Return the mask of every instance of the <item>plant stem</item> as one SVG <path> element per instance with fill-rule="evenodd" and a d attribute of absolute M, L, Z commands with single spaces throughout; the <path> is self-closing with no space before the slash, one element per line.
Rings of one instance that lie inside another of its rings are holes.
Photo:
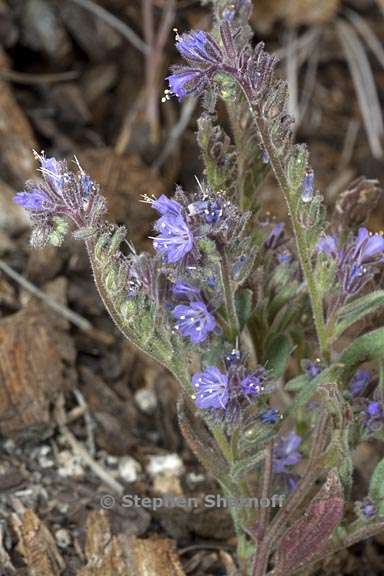
<path fill-rule="evenodd" d="M 258 105 L 253 100 L 252 87 L 246 81 L 237 79 L 246 97 L 252 113 L 264 149 L 267 153 L 275 176 L 287 204 L 290 218 L 295 235 L 299 258 L 309 292 L 314 320 L 320 347 L 321 353 L 327 360 L 329 355 L 327 337 L 322 301 L 318 292 L 312 268 L 310 256 L 305 236 L 303 230 L 297 217 L 296 210 L 291 194 L 289 183 L 286 177 L 283 165 L 276 151 L 266 122 L 263 118 Z"/>
<path fill-rule="evenodd" d="M 236 308 L 235 304 L 233 284 L 231 276 L 229 261 L 224 249 L 220 249 L 220 267 L 221 279 L 223 288 L 225 304 L 227 313 L 230 331 L 230 337 L 233 342 L 235 341 L 240 329 Z"/>

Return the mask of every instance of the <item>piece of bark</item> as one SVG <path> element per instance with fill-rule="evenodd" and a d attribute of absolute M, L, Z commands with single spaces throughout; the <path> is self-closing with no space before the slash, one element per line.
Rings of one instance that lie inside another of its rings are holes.
<path fill-rule="evenodd" d="M 85 549 L 85 555 L 88 561 L 87 565 L 78 572 L 77 576 L 133 576 L 129 569 L 120 543 L 117 537 L 112 536 L 108 518 L 104 511 L 94 511 L 88 515 L 86 527 L 87 531 L 87 539 Z"/>
<path fill-rule="evenodd" d="M 3 175 L 15 186 L 20 187 L 24 185 L 25 181 L 31 177 L 34 171 L 35 165 L 35 160 L 33 154 L 33 150 L 38 148 L 31 126 L 24 113 L 19 106 L 8 83 L 0 79 L 0 168 Z M 8 69 L 8 62 L 4 52 L 0 48 L 0 69 Z"/>
<path fill-rule="evenodd" d="M 49 311 L 39 302 L 33 301 L 21 311 L 0 320 L 0 432 L 6 436 L 17 436 L 22 434 L 28 437 L 35 434 L 41 434 L 50 427 L 49 405 L 59 392 L 68 389 L 68 380 L 65 376 L 65 365 L 74 360 L 74 349 L 70 336 L 66 334 L 67 322 L 61 318 L 55 322 L 53 312 Z"/>
<path fill-rule="evenodd" d="M 143 539 L 133 538 L 128 541 L 128 552 L 134 576 L 185 576 L 182 566 L 175 550 L 175 544 L 173 540 L 154 537 L 153 538 Z"/>
<path fill-rule="evenodd" d="M 65 563 L 56 545 L 55 540 L 46 526 L 36 515 L 31 509 L 27 509 L 20 520 L 16 513 L 12 517 L 12 525 L 18 537 L 18 550 L 23 557 L 27 565 L 30 576 L 60 576 L 65 568 Z"/>

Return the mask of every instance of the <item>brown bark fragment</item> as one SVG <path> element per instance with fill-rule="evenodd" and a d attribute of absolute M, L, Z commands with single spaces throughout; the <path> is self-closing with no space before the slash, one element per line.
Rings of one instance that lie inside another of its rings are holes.
<path fill-rule="evenodd" d="M 73 347 L 68 335 L 57 327 L 52 320 L 52 313 L 48 313 L 40 302 L 39 306 L 30 305 L 23 310 L 0 321 L 0 433 L 8 436 L 26 432 L 30 434 L 35 430 L 37 434 L 50 424 L 49 411 L 49 402 L 56 397 L 58 391 L 63 391 L 66 387 L 63 358 L 70 359 L 69 348 Z"/>
<path fill-rule="evenodd" d="M 25 180 L 30 178 L 34 170 L 35 162 L 33 155 L 33 151 L 37 146 L 31 127 L 26 117 L 14 98 L 12 91 L 9 85 L 6 81 L 0 80 L 0 151 L 1 165 L 14 184 L 20 186 L 24 184 Z M 0 70 L 9 68 L 7 58 L 4 52 L 0 50 Z"/>
<path fill-rule="evenodd" d="M 27 564 L 30 576 L 60 576 L 65 568 L 65 564 L 58 550 L 54 539 L 49 530 L 36 515 L 32 510 L 28 509 L 24 514 L 21 521 L 15 516 L 13 518 L 13 525 L 19 539 L 18 549 Z"/>

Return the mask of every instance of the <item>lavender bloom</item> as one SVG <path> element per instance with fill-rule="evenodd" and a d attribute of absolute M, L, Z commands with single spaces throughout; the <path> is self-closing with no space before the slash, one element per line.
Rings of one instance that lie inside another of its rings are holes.
<path fill-rule="evenodd" d="M 193 300 L 200 297 L 200 289 L 186 282 L 182 281 L 178 281 L 172 286 L 172 291 L 173 295 L 177 297 L 186 298 L 190 300 Z"/>
<path fill-rule="evenodd" d="M 277 223 L 273 228 L 270 234 L 266 240 L 264 244 L 265 249 L 270 250 L 270 249 L 274 249 L 281 245 L 283 241 L 284 232 L 285 224 L 283 223 Z"/>
<path fill-rule="evenodd" d="M 331 257 L 335 258 L 339 258 L 339 252 L 338 247 L 337 240 L 334 236 L 328 235 L 324 235 L 319 241 L 317 245 L 317 249 L 319 253 L 323 253 Z"/>
<path fill-rule="evenodd" d="M 302 438 L 294 432 L 292 431 L 285 436 L 279 439 L 273 451 L 273 462 L 272 464 L 273 472 L 277 474 L 283 474 L 288 473 L 287 466 L 293 466 L 299 463 L 302 457 L 298 450 L 302 442 Z"/>
<path fill-rule="evenodd" d="M 262 423 L 267 424 L 274 424 L 278 422 L 281 418 L 282 417 L 277 409 L 266 409 L 268 410 L 262 412 L 259 416 L 260 419 Z"/>
<path fill-rule="evenodd" d="M 267 372 L 264 368 L 260 367 L 255 372 L 250 375 L 247 375 L 241 382 L 241 386 L 243 393 L 247 396 L 258 396 L 262 393 L 264 389 L 263 385 L 265 381 L 267 376 Z"/>
<path fill-rule="evenodd" d="M 321 373 L 322 369 L 321 363 L 320 363 L 319 359 L 314 362 L 310 360 L 304 360 L 302 365 L 306 373 L 310 380 L 311 380 L 315 378 Z"/>
<path fill-rule="evenodd" d="M 173 71 L 171 75 L 166 78 L 169 85 L 169 92 L 177 97 L 179 101 L 181 101 L 190 94 L 199 93 L 204 86 L 207 80 L 206 76 L 202 72 L 201 70 L 197 69 L 181 67 L 173 67 Z"/>
<path fill-rule="evenodd" d="M 368 498 L 367 498 L 362 502 L 360 504 L 360 512 L 363 517 L 368 520 L 372 518 L 376 515 L 377 511 L 377 509 L 374 503 Z"/>
<path fill-rule="evenodd" d="M 184 258 L 193 248 L 193 236 L 191 231 L 182 216 L 165 215 L 156 222 L 156 229 L 160 232 L 159 236 L 152 238 L 154 240 L 153 244 L 156 251 L 160 253 L 166 260 L 169 263 L 175 264 Z"/>
<path fill-rule="evenodd" d="M 309 202 L 313 199 L 314 191 L 314 174 L 313 170 L 311 170 L 305 175 L 303 185 L 302 199 L 305 203 Z"/>
<path fill-rule="evenodd" d="M 47 194 L 42 190 L 38 188 L 34 188 L 27 192 L 21 192 L 17 193 L 13 199 L 13 202 L 21 206 L 25 209 L 32 212 L 40 212 L 49 211 L 51 207 L 51 203 L 49 198 Z"/>
<path fill-rule="evenodd" d="M 367 386 L 370 381 L 371 377 L 371 373 L 367 370 L 359 369 L 355 374 L 350 384 L 349 389 L 353 397 L 357 397 L 362 395 Z"/>
<path fill-rule="evenodd" d="M 172 314 L 177 321 L 176 328 L 180 331 L 183 336 L 190 338 L 192 342 L 196 344 L 204 341 L 208 337 L 209 333 L 216 328 L 216 322 L 213 316 L 209 312 L 204 302 L 200 301 L 192 302 L 188 305 L 177 305 L 172 312 Z"/>
<path fill-rule="evenodd" d="M 152 201 L 151 202 L 151 206 L 156 210 L 163 216 L 174 216 L 176 217 L 182 215 L 183 207 L 177 201 L 170 199 L 164 194 L 158 198 Z"/>
<path fill-rule="evenodd" d="M 375 401 L 369 401 L 362 415 L 363 419 L 363 427 L 367 429 L 371 433 L 377 432 L 380 428 L 381 429 L 384 423 L 384 409 L 383 405 L 379 402 Z"/>
<path fill-rule="evenodd" d="M 192 378 L 192 386 L 195 392 L 194 399 L 197 407 L 201 409 L 220 408 L 224 409 L 228 403 L 229 397 L 229 380 L 227 375 L 220 372 L 220 370 L 216 367 L 210 366 L 203 372 L 196 373 Z"/>
<path fill-rule="evenodd" d="M 379 234 L 370 234 L 366 228 L 360 228 L 357 237 L 347 244 L 344 250 L 339 250 L 336 238 L 332 236 L 324 236 L 319 242 L 317 246 L 318 251 L 326 254 L 337 261 L 338 265 L 338 278 L 345 294 L 349 295 L 357 293 L 374 275 L 376 271 L 376 266 L 384 262 L 384 238 Z"/>
<path fill-rule="evenodd" d="M 191 32 L 177 37 L 176 48 L 184 59 L 192 63 L 205 64 L 218 64 L 222 61 L 223 57 L 221 50 L 213 38 L 210 34 L 202 31 L 193 31 Z"/>

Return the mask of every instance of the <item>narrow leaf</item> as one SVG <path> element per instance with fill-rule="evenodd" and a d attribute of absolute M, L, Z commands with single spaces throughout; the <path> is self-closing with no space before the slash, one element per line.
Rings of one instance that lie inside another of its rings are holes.
<path fill-rule="evenodd" d="M 372 500 L 378 507 L 379 513 L 382 514 L 384 513 L 384 459 L 382 459 L 377 465 L 374 471 L 370 482 L 369 491 L 369 496 Z"/>
<path fill-rule="evenodd" d="M 384 328 L 380 328 L 361 336 L 354 341 L 341 355 L 339 359 L 340 364 L 344 364 L 341 376 L 344 382 L 348 381 L 352 376 L 355 370 L 363 363 L 367 361 L 380 360 L 384 359 Z"/>
<path fill-rule="evenodd" d="M 337 338 L 342 335 L 345 330 L 368 315 L 374 313 L 382 306 L 384 306 L 384 290 L 379 290 L 364 296 L 363 296 L 341 308 L 338 313 L 336 326 L 334 336 Z"/>
<path fill-rule="evenodd" d="M 284 334 L 278 334 L 271 338 L 270 342 L 267 345 L 267 349 L 265 355 L 265 362 L 266 366 L 273 374 L 274 378 L 279 378 L 283 376 L 288 364 L 293 347 L 290 338 Z"/>

